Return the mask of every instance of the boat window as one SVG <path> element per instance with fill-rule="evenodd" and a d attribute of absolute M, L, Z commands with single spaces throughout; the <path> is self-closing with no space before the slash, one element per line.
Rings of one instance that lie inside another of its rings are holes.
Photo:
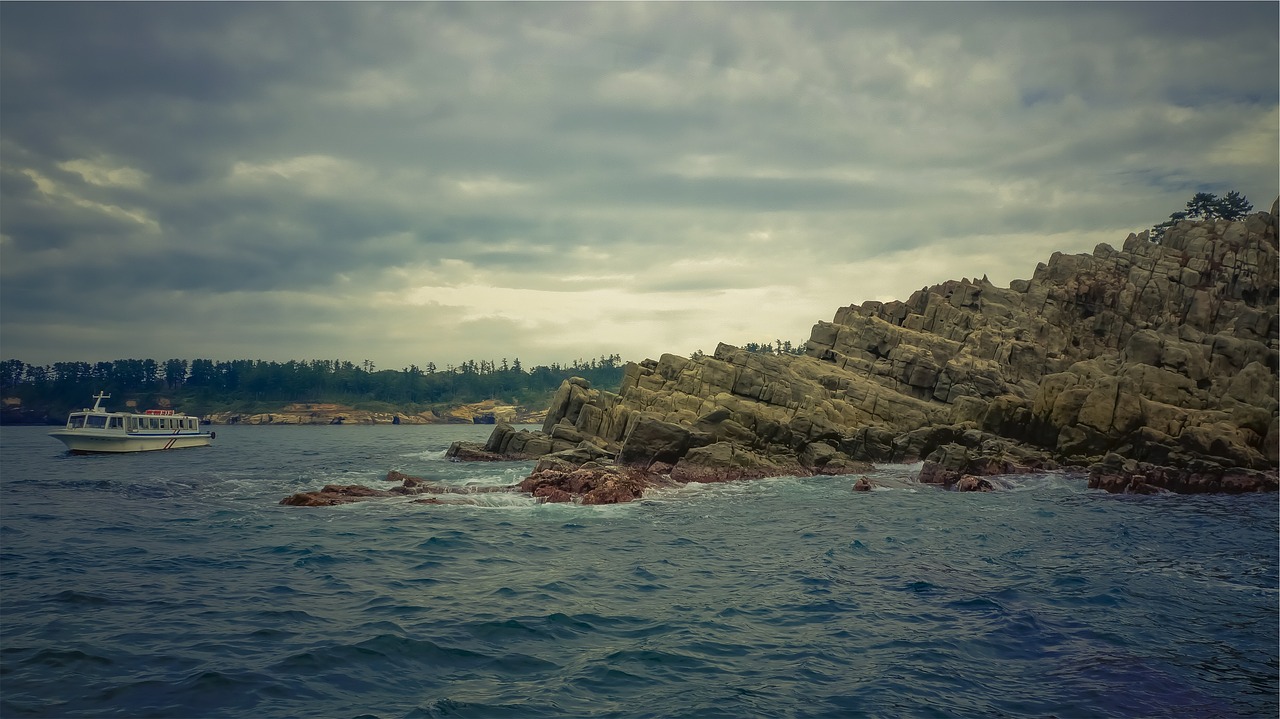
<path fill-rule="evenodd" d="M 70 416 L 68 423 L 68 428 L 83 428 L 85 421 L 85 416 L 81 414 L 75 414 Z"/>
<path fill-rule="evenodd" d="M 159 420 L 152 416 L 149 420 L 150 429 L 159 429 Z"/>
<path fill-rule="evenodd" d="M 121 417 L 110 417 L 109 428 L 114 429 L 119 429 L 123 426 L 123 421 Z"/>
<path fill-rule="evenodd" d="M 106 428 L 107 416 L 103 415 L 89 415 L 86 419 L 86 425 L 91 428 Z"/>

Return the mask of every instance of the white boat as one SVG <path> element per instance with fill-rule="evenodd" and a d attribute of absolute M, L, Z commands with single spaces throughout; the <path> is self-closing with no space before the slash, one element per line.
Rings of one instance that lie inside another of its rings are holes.
<path fill-rule="evenodd" d="M 49 434 L 65 443 L 72 453 L 102 453 L 135 452 L 209 446 L 217 434 L 211 431 L 201 431 L 198 417 L 177 414 L 171 409 L 150 409 L 142 413 L 128 412 L 111 412 L 101 407 L 101 401 L 111 397 L 100 392 L 94 398 L 94 407 L 71 412 L 65 427 Z"/>

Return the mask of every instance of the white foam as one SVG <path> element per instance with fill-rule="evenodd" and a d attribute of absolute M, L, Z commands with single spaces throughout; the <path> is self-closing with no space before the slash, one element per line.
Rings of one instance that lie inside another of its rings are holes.
<path fill-rule="evenodd" d="M 428 462 L 439 461 L 444 461 L 448 450 L 446 449 L 436 450 L 426 450 L 422 451 L 405 453 L 400 455 L 402 457 Z"/>

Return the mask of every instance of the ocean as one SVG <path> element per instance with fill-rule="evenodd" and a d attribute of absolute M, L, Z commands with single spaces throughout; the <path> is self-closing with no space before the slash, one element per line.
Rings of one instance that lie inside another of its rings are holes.
<path fill-rule="evenodd" d="M 0 437 L 0 717 L 214 717 L 378 719 L 444 717 L 1277 717 L 1280 685 L 1278 496 L 1121 496 L 1088 490 L 1081 476 L 1059 474 L 1004 477 L 998 493 L 963 494 L 912 485 L 914 466 L 882 466 L 870 475 L 880 490 L 854 493 L 852 477 L 782 478 L 661 490 L 636 503 L 608 506 L 540 505 L 516 494 L 470 494 L 476 505 L 419 504 L 400 498 L 323 508 L 280 507 L 284 496 L 334 483 L 381 487 L 388 469 L 458 485 L 508 484 L 525 477 L 532 463 L 456 464 L 442 456 L 452 440 L 484 440 L 490 428 L 481 426 L 216 427 L 215 447 L 114 456 L 70 456 L 44 427 L 4 427 Z"/>

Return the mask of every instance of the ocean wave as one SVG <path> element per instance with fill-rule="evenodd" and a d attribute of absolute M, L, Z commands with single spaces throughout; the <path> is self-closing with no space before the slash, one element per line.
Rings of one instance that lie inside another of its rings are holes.
<path fill-rule="evenodd" d="M 560 665 L 527 654 L 499 649 L 483 651 L 475 644 L 470 648 L 455 647 L 429 639 L 390 634 L 381 634 L 353 643 L 341 643 L 318 646 L 285 658 L 271 668 L 280 673 L 338 671 L 357 666 L 361 674 L 376 675 L 386 668 L 398 673 L 408 671 L 455 674 L 463 670 L 480 670 L 505 675 L 558 671 Z"/>
<path fill-rule="evenodd" d="M 319 487 L 328 479 L 376 486 L 390 468 L 461 488 L 518 479 L 531 465 L 467 465 L 408 457 L 438 450 L 462 432 L 394 428 L 293 430 L 231 427 L 216 448 L 133 462 L 40 460 L 41 435 L 6 449 L 0 664 L 1 716 L 137 716 L 280 719 L 569 716 L 587 719 L 892 716 L 1035 716 L 1146 717 L 1277 716 L 1277 521 L 1274 496 L 1121 498 L 1089 491 L 1070 474 L 1013 476 L 1003 492 L 964 496 L 913 483 L 918 464 L 882 467 L 867 473 L 883 490 L 854 494 L 852 477 L 796 477 L 658 490 L 635 503 L 615 505 L 541 504 L 517 492 L 450 495 L 491 504 L 420 505 L 405 496 L 310 511 L 278 506 L 281 496 Z M 129 492 L 126 486 L 168 481 L 140 471 L 147 465 L 184 478 L 162 492 Z"/>
<path fill-rule="evenodd" d="M 448 448 L 442 449 L 426 450 L 404 453 L 398 456 L 406 459 L 427 462 L 432 462 L 445 461 Z"/>
<path fill-rule="evenodd" d="M 81 606 L 105 606 L 113 603 L 110 599 L 101 595 L 71 590 L 64 590 L 55 594 L 45 597 L 45 600 Z"/>

